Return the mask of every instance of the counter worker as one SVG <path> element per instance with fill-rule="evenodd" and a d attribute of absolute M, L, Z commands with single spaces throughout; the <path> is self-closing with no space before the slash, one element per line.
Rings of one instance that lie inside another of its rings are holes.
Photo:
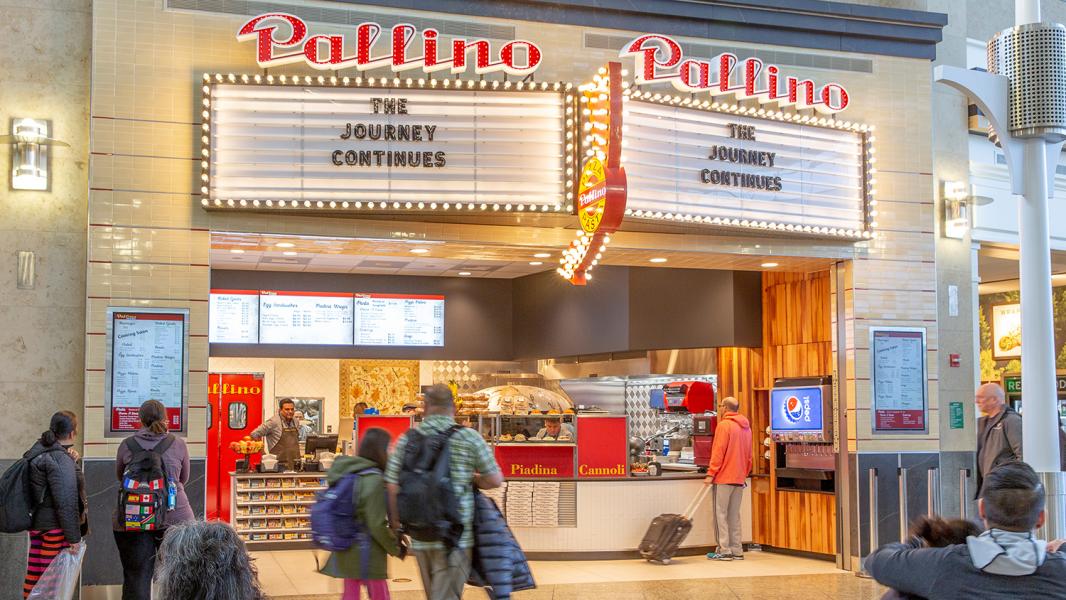
<path fill-rule="evenodd" d="M 561 432 L 564 430 L 568 433 L 571 439 L 576 441 L 576 432 L 573 426 L 568 423 L 562 423 L 561 417 L 549 417 L 544 419 L 544 427 L 536 434 L 535 439 L 543 439 L 547 437 L 558 439 Z"/>
<path fill-rule="evenodd" d="M 250 437 L 257 440 L 265 438 L 268 452 L 276 456 L 279 462 L 291 463 L 299 457 L 299 422 L 295 420 L 295 405 L 292 399 L 284 398 L 279 401 L 278 413 L 263 423 L 251 433 Z"/>
<path fill-rule="evenodd" d="M 300 442 L 305 442 L 308 436 L 314 432 L 312 428 L 304 422 L 304 416 L 302 412 L 297 410 L 294 417 L 295 420 L 298 425 L 298 438 Z"/>

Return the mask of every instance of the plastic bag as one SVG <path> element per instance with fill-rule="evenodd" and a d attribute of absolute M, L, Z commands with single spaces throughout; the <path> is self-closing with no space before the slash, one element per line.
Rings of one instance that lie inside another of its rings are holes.
<path fill-rule="evenodd" d="M 81 567 L 85 552 L 85 544 L 80 542 L 75 549 L 65 548 L 55 557 L 36 584 L 26 600 L 71 600 L 78 585 Z"/>

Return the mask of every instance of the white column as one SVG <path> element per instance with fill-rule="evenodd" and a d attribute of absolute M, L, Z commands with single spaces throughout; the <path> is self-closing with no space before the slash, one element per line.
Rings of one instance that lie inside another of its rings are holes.
<path fill-rule="evenodd" d="M 1019 203 L 1020 277 L 1022 316 L 1023 444 L 1024 460 L 1038 472 L 1059 472 L 1058 419 L 1051 286 L 1046 145 L 1042 139 L 1024 140 L 1024 194 Z"/>
<path fill-rule="evenodd" d="M 1040 0 L 1016 0 L 1015 13 L 1015 25 L 1020 25 L 1039 22 L 1041 21 L 1041 11 Z"/>

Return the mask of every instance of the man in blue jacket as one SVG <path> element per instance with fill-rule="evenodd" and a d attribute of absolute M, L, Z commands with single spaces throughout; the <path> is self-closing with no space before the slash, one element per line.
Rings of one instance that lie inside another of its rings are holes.
<path fill-rule="evenodd" d="M 967 543 L 940 548 L 925 548 L 923 540 L 915 539 L 903 544 L 889 544 L 875 551 L 866 559 L 865 566 L 870 575 L 880 583 L 901 592 L 932 600 L 971 598 L 994 599 L 1043 598 L 1066 598 L 1066 555 L 1048 551 L 1046 542 L 1036 538 L 1033 531 L 1044 524 L 1045 493 L 1037 475 L 1028 464 L 1013 462 L 999 466 L 987 475 L 977 508 L 987 530 L 979 536 L 967 538 Z"/>

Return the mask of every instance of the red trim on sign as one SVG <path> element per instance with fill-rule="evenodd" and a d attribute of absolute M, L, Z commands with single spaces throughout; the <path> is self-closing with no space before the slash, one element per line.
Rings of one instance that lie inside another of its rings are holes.
<path fill-rule="evenodd" d="M 414 299 L 437 300 L 444 300 L 446 296 L 442 295 L 416 294 L 395 294 L 363 293 L 356 293 L 355 297 L 362 298 L 397 299 Z"/>
<path fill-rule="evenodd" d="M 211 294 L 243 295 L 258 295 L 260 294 L 259 290 L 244 290 L 222 289 L 218 289 L 212 288 L 210 291 Z"/>
<path fill-rule="evenodd" d="M 338 297 L 351 298 L 355 295 L 352 293 L 325 292 L 290 291 L 270 290 L 261 290 L 259 295 L 274 296 L 285 296 L 308 297 Z"/>
<path fill-rule="evenodd" d="M 184 321 L 185 314 L 165 313 L 147 313 L 125 312 L 116 312 L 112 314 L 114 319 L 131 320 L 146 320 L 169 321 Z"/>

